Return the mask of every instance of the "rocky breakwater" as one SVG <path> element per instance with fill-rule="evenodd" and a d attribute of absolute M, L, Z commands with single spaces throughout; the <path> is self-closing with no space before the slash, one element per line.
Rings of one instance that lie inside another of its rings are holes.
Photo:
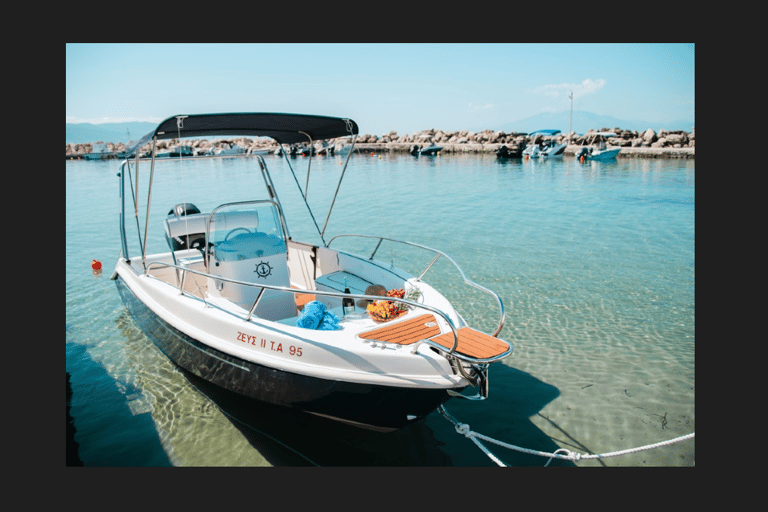
<path fill-rule="evenodd" d="M 476 133 L 468 130 L 447 131 L 431 128 L 411 134 L 398 135 L 396 131 L 391 131 L 381 136 L 366 134 L 358 136 L 357 147 L 362 150 L 377 151 L 410 152 L 414 145 L 421 147 L 435 144 L 443 147 L 442 153 L 492 153 L 503 144 L 512 149 L 519 146 L 540 143 L 548 138 L 541 135 L 532 136 L 525 133 L 485 130 Z M 581 146 L 588 143 L 590 135 L 601 132 L 612 132 L 617 135 L 608 139 L 606 144 L 621 147 L 620 157 L 669 158 L 695 158 L 695 129 L 690 132 L 647 129 L 641 132 L 614 128 L 602 128 L 580 135 L 573 132 L 565 154 L 574 156 Z M 192 155 L 198 156 L 215 154 L 219 150 L 235 147 L 243 148 L 245 154 L 277 147 L 272 139 L 233 138 L 209 141 L 205 139 L 180 141 L 176 139 L 158 141 L 158 152 L 172 151 L 182 145 L 188 147 Z M 100 142 L 66 145 L 66 159 L 74 159 L 99 154 L 103 158 L 122 158 L 125 150 L 125 143 Z M 560 134 L 553 138 L 558 144 L 568 140 L 568 134 Z M 149 144 L 140 150 L 144 156 L 149 156 Z"/>
<path fill-rule="evenodd" d="M 158 154 L 172 153 L 184 145 L 188 149 L 184 154 L 195 156 L 213 155 L 222 150 L 228 150 L 234 148 L 241 148 L 244 155 L 258 150 L 277 149 L 277 144 L 271 139 L 262 138 L 252 139 L 245 137 L 238 137 L 215 140 L 200 139 L 192 140 L 166 139 L 157 142 L 157 150 Z M 127 144 L 98 141 L 93 143 L 71 144 L 66 145 L 66 159 L 93 158 L 97 155 L 102 159 L 115 158 L 123 158 Z M 150 157 L 151 145 L 147 144 L 139 150 L 140 157 Z"/>
<path fill-rule="evenodd" d="M 539 134 L 534 136 L 524 133 L 487 130 L 475 133 L 467 130 L 455 131 L 445 131 L 432 128 L 411 134 L 399 135 L 394 130 L 380 137 L 367 134 L 358 137 L 358 146 L 363 149 L 390 151 L 410 151 L 415 144 L 421 147 L 435 144 L 443 147 L 442 153 L 468 152 L 473 153 L 495 152 L 498 147 L 505 145 L 511 148 L 519 146 L 540 143 L 548 138 Z M 607 144 L 623 148 L 618 157 L 683 158 L 695 158 L 695 128 L 690 132 L 647 129 L 641 132 L 616 128 L 602 128 L 598 130 L 591 130 L 582 135 L 571 132 L 571 140 L 564 154 L 573 156 L 581 146 L 587 144 L 590 136 L 597 132 L 611 132 L 617 135 L 607 139 Z M 560 134 L 553 138 L 557 143 L 568 141 L 568 134 Z"/>

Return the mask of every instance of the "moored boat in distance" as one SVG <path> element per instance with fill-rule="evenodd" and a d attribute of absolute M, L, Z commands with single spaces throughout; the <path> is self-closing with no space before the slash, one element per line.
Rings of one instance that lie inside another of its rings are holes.
<path fill-rule="evenodd" d="M 555 137 L 562 132 L 559 130 L 550 129 L 548 130 L 538 130 L 529 134 L 530 143 L 523 151 L 523 156 L 527 158 L 559 158 L 563 156 L 568 142 L 558 143 Z"/>
<path fill-rule="evenodd" d="M 608 138 L 617 136 L 612 132 L 595 132 L 585 134 L 585 144 L 590 145 L 581 148 L 576 154 L 576 158 L 580 161 L 593 160 L 601 161 L 615 159 L 622 148 L 616 147 L 608 148 L 606 142 Z"/>
<path fill-rule="evenodd" d="M 511 148 L 506 145 L 502 145 L 495 150 L 496 157 L 500 159 L 511 158 L 523 158 L 523 152 L 525 148 L 525 144 L 521 144 L 519 145 L 512 145 Z"/>
<path fill-rule="evenodd" d="M 438 146 L 433 143 L 428 146 L 424 146 L 420 147 L 417 145 L 415 145 L 411 148 L 410 153 L 415 156 L 425 155 L 426 156 L 439 154 L 443 150 L 443 146 Z"/>
<path fill-rule="evenodd" d="M 395 430 L 420 420 L 454 396 L 479 401 L 489 396 L 489 366 L 511 354 L 513 346 L 497 337 L 504 325 L 504 305 L 498 294 L 470 280 L 447 254 L 420 244 L 374 235 L 340 234 L 326 241 L 326 229 L 333 205 L 332 201 L 322 229 L 315 223 L 322 245 L 292 239 L 285 213 L 262 155 L 242 160 L 257 166 L 265 187 L 265 196 L 242 201 L 225 202 L 205 213 L 192 203 L 177 203 L 163 220 L 165 248 L 148 251 L 147 227 L 150 223 L 154 158 L 150 171 L 144 228 L 134 214 L 138 206 L 124 203 L 139 200 L 125 184 L 138 169 L 130 160 L 122 161 L 120 173 L 120 220 L 121 250 L 112 276 L 124 304 L 144 333 L 178 366 L 211 383 L 250 398 L 294 408 L 358 426 L 380 430 Z M 351 136 L 353 147 L 359 130 L 352 119 L 294 114 L 245 113 L 175 116 L 167 119 L 128 150 L 129 156 L 151 141 L 154 154 L 158 139 L 239 134 L 272 137 L 282 147 L 288 167 L 293 171 L 284 145 Z M 425 277 L 439 257 L 451 263 L 465 285 L 487 294 L 498 307 L 498 326 L 490 335 L 470 327 L 456 309 Z M 426 252 L 433 260 L 415 274 L 375 258 L 382 245 Z M 371 243 L 371 253 L 348 252 L 335 247 L 346 240 Z M 139 236 L 139 251 L 130 249 L 126 229 L 135 223 Z M 354 151 L 347 152 L 339 186 Z M 469 387 L 477 387 L 477 394 L 469 397 L 461 392 Z M 209 204 L 221 198 L 199 198 Z M 300 180 L 294 180 L 304 198 Z M 171 204 L 181 198 L 164 198 Z"/>
<path fill-rule="evenodd" d="M 83 159 L 90 160 L 98 160 L 114 158 L 116 157 L 116 153 L 109 150 L 106 144 L 101 142 L 92 143 L 92 149 L 90 153 L 85 153 L 81 155 Z"/>

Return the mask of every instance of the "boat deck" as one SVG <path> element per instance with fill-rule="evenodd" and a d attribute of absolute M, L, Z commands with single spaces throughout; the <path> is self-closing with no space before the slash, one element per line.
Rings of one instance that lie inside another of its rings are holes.
<path fill-rule="evenodd" d="M 454 338 L 451 331 L 441 334 L 435 317 L 431 314 L 425 314 L 405 321 L 397 322 L 359 334 L 360 338 L 404 345 L 409 345 L 422 340 L 428 339 L 448 349 L 453 346 Z M 510 350 L 510 346 L 505 342 L 486 334 L 468 327 L 464 327 L 457 330 L 458 338 L 457 353 L 477 359 L 487 359 L 499 356 Z"/>

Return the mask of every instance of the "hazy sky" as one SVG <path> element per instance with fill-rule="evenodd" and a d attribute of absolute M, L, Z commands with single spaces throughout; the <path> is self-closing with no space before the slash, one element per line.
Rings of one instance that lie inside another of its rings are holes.
<path fill-rule="evenodd" d="M 285 112 L 350 117 L 358 123 L 361 133 L 382 134 L 395 129 L 400 135 L 428 128 L 449 130 L 490 128 L 544 112 L 569 110 L 569 93 L 573 92 L 573 108 L 624 119 L 657 122 L 688 120 L 695 125 L 695 44 L 385 44 L 70 44 L 66 45 L 66 122 L 85 122 L 160 121 L 173 115 L 219 112 Z"/>

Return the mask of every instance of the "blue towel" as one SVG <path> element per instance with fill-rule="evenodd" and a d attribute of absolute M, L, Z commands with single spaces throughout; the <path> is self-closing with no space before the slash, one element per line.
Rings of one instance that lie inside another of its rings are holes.
<path fill-rule="evenodd" d="M 313 301 L 306 304 L 303 309 L 301 314 L 297 320 L 296 325 L 303 328 L 325 330 L 335 330 L 339 329 L 339 319 L 334 313 L 327 311 L 325 305 L 318 301 Z"/>
<path fill-rule="evenodd" d="M 340 329 L 339 322 L 339 318 L 335 314 L 330 311 L 326 310 L 323 316 L 322 320 L 317 328 L 319 330 L 336 330 Z"/>

